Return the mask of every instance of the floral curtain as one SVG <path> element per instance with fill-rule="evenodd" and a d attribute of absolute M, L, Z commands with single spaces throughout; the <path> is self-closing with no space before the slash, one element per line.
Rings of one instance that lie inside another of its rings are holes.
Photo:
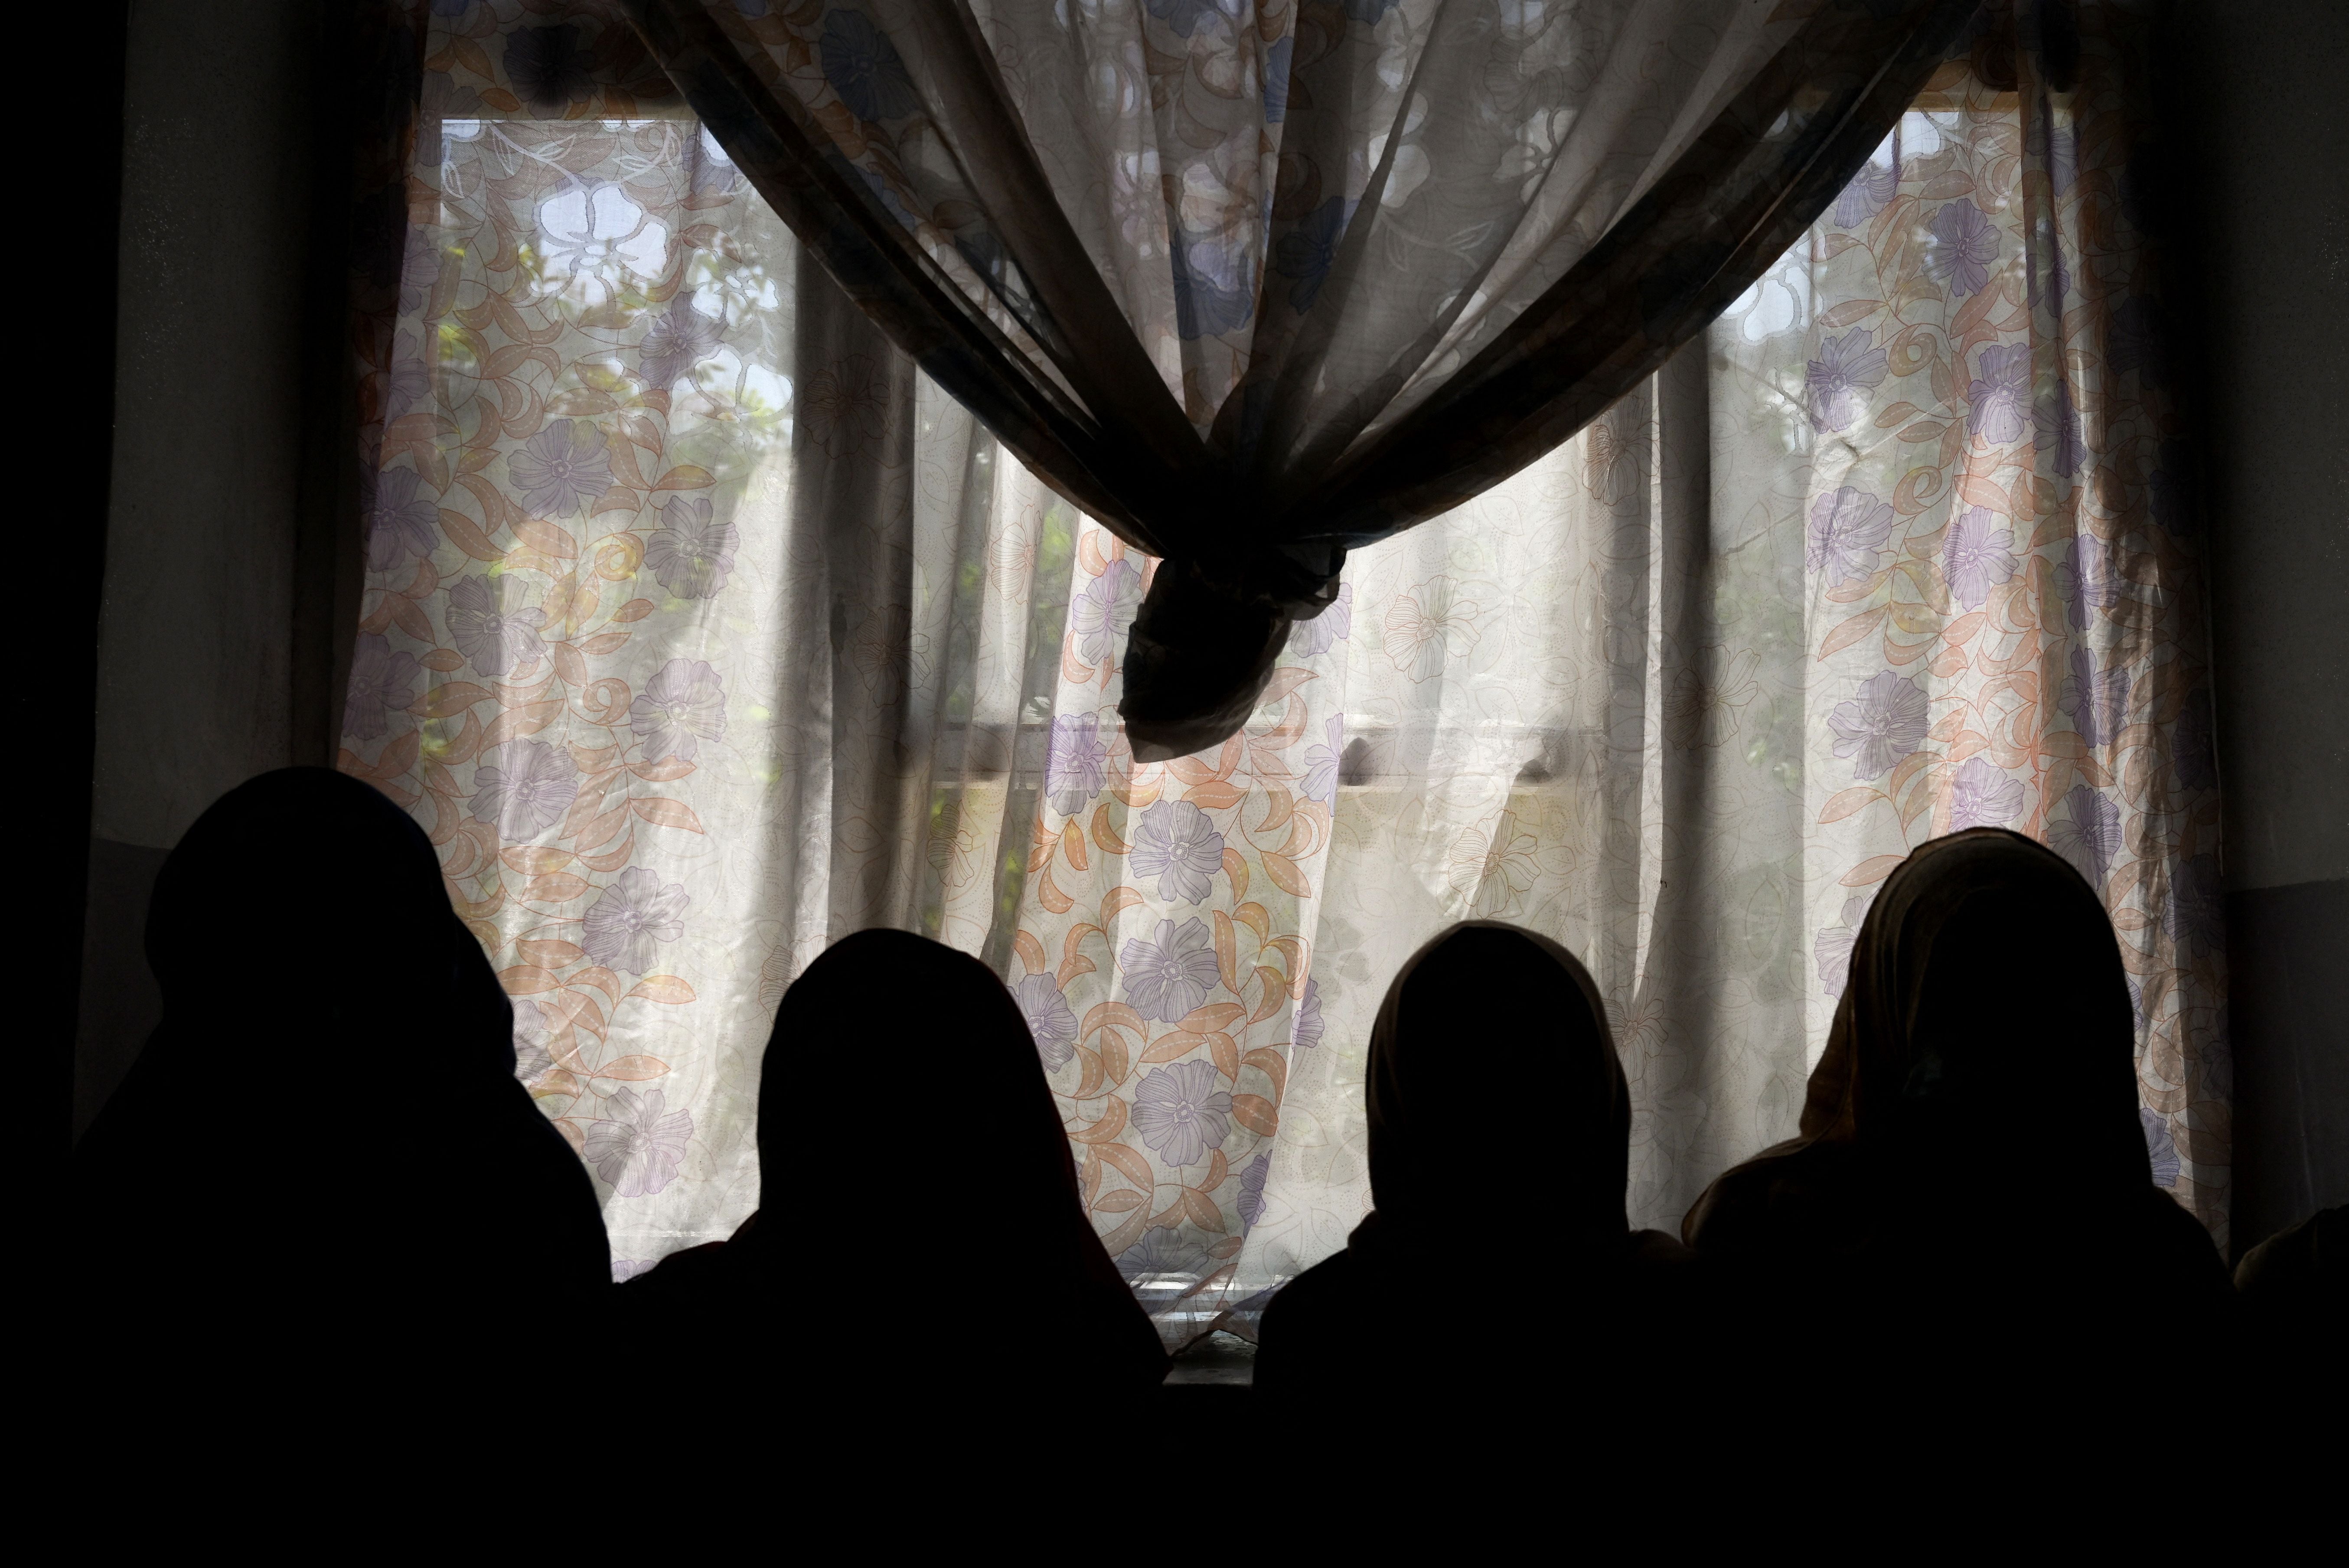
<path fill-rule="evenodd" d="M 1450 920 L 1494 914 L 1553 934 L 1583 956 L 1606 993 L 1635 1097 L 1634 1222 L 1669 1228 L 1712 1174 L 1791 1130 L 1865 903 L 1908 846 L 1969 822 L 2016 826 L 2070 855 L 2107 898 L 2138 995 L 2146 1130 L 2158 1179 L 2220 1231 L 2229 1161 L 2215 796 L 2194 542 L 2138 193 L 2149 151 L 2130 14 L 2083 5 L 2065 87 L 2050 84 L 2044 46 L 1985 31 L 1933 80 L 1827 213 L 1710 332 L 1576 438 L 1463 508 L 1352 556 L 1327 610 L 1290 629 L 1243 731 L 1198 755 L 1139 762 L 1117 714 L 1130 630 L 1158 565 L 1049 489 L 882 336 L 815 265 L 605 13 L 506 15 L 480 3 L 433 15 L 394 350 L 366 384 L 383 421 L 343 764 L 409 805 L 440 848 L 452 894 L 514 995 L 523 1076 L 598 1179 L 621 1274 L 730 1229 L 758 1205 L 821 1255 L 835 1172 L 758 1171 L 751 1135 L 761 1057 L 779 992 L 831 939 L 874 923 L 929 932 L 995 965 L 1022 1006 L 1063 1108 L 1094 1222 L 1172 1342 L 1249 1317 L 1267 1290 L 1339 1246 L 1367 1204 L 1360 1084 L 1371 1014 L 1401 958 Z M 819 1041 L 820 1113 L 870 1126 L 874 1158 L 936 1160 L 947 1192 L 983 1184 L 985 1130 L 955 1125 L 948 1080 Z M 1463 1064 L 1490 1079 L 1494 1137 L 1540 1138 L 1541 1110 L 1512 1098 L 1505 1042 L 1479 1042 Z"/>
<path fill-rule="evenodd" d="M 2147 19 L 2126 7 L 1988 12 L 1818 223 L 1686 354 L 1568 446 L 1471 505 L 1356 558 L 1335 839 L 1315 933 L 1324 1049 L 1291 1069 L 1259 1278 L 1276 1279 L 1330 1250 L 1360 1209 L 1360 1056 L 1384 980 L 1416 944 L 1452 918 L 1491 913 L 1540 928 L 1580 953 L 1607 994 L 1635 1097 L 1632 1220 L 1671 1230 L 1712 1174 L 1793 1131 L 1806 1073 L 1823 1047 L 1855 932 L 1876 888 L 1916 842 L 1972 824 L 2013 827 L 2064 852 L 2107 902 L 2137 1003 L 2142 1117 L 2155 1178 L 2227 1242 L 2229 1056 L 2203 590 L 2189 505 L 2189 447 L 2168 391 L 2149 177 L 2160 150 L 2146 105 Z M 1495 1129 L 1527 1125 L 1495 1073 Z"/>
<path fill-rule="evenodd" d="M 748 176 L 874 320 L 1047 482 L 1133 547 L 1167 559 L 1133 629 L 1121 710 L 1138 756 L 1157 761 L 1217 746 L 1241 729 L 1270 677 L 1288 624 L 1328 607 L 1346 552 L 1464 500 L 1571 435 L 1704 326 L 1824 206 L 1930 69 L 1973 0 L 1759 5 L 1742 0 L 1607 0 L 1500 5 L 1433 0 L 1094 3 L 1091 0 L 630 0 L 645 38 Z"/>

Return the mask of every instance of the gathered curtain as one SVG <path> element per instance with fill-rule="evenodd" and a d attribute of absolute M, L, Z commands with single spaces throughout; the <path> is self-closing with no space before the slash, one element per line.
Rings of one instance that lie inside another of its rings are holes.
<path fill-rule="evenodd" d="M 1155 762 L 1210 749 L 1239 731 L 1267 685 L 1288 626 L 1330 604 L 1347 552 L 1455 506 L 1557 444 L 1635 386 L 1744 289 L 1824 207 L 1933 67 L 1973 0 L 1758 5 L 1741 0 L 1490 5 L 1480 0 L 1151 0 L 1141 5 L 1065 0 L 630 0 L 627 11 L 694 110 L 845 292 L 1030 469 L 1133 548 L 1165 561 L 1133 625 L 1121 713 L 1137 757 Z"/>
<path fill-rule="evenodd" d="M 2138 16 L 2083 4 L 2055 72 L 2038 33 L 1975 27 L 1819 218 L 1705 333 L 1584 430 L 1464 505 L 1350 557 L 1324 611 L 1288 628 L 1241 732 L 1197 755 L 1143 761 L 1119 717 L 1130 631 L 1163 564 L 1049 486 L 839 289 L 605 8 L 508 17 L 481 4 L 431 13 L 396 325 L 362 372 L 371 449 L 366 592 L 346 710 L 343 765 L 409 805 L 440 848 L 453 898 L 512 993 L 523 1074 L 596 1177 L 621 1274 L 761 1214 L 819 1263 L 837 1225 L 888 1226 L 918 1252 L 924 1216 L 860 1207 L 855 1171 L 758 1169 L 752 1125 L 769 1026 L 782 986 L 833 939 L 873 924 L 926 932 L 985 958 L 1014 991 L 1063 1108 L 1089 1212 L 1170 1343 L 1248 1319 L 1266 1291 L 1339 1247 L 1367 1205 L 1361 1075 L 1377 1000 L 1404 955 L 1451 920 L 1494 915 L 1557 937 L 1584 959 L 1606 997 L 1633 1094 L 1632 1221 L 1669 1229 L 1713 1174 L 1792 1131 L 1868 898 L 1910 845 L 1976 822 L 2017 828 L 2070 856 L 2112 910 L 2138 1006 L 2144 1125 L 2156 1177 L 2225 1239 L 2228 1099 L 2214 766 L 2187 449 L 2167 388 Z M 989 1130 L 957 1121 L 954 1020 L 939 1019 L 932 1055 L 876 1060 L 854 1038 L 783 1042 L 811 1115 L 867 1128 L 872 1156 L 935 1171 L 936 1204 L 987 1203 Z M 1491 1137 L 1541 1140 L 1546 1110 L 1513 1094 L 1509 1041 L 1461 1041 L 1462 1067 L 1489 1086 Z M 1016 1227 L 1000 1260 L 957 1260 L 940 1312 L 1018 1310 Z M 1543 1194 L 1497 1191 L 1539 1245 Z M 1462 1257 L 1463 1282 L 1510 1260 Z"/>

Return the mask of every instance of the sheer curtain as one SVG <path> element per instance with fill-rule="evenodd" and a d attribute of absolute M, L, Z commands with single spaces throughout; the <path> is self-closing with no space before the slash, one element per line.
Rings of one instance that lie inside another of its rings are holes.
<path fill-rule="evenodd" d="M 750 1119 L 775 997 L 829 940 L 873 923 L 926 931 L 987 958 L 1015 990 L 1062 1103 L 1095 1222 L 1172 1342 L 1248 1315 L 1255 1297 L 1339 1245 L 1366 1203 L 1359 1083 L 1371 1013 L 1400 958 L 1442 923 L 1475 913 L 1521 921 L 1573 946 L 1606 989 L 1635 1095 L 1634 1221 L 1668 1228 L 1713 1172 L 1790 1130 L 1865 899 L 1909 844 L 1970 821 L 2044 835 L 2104 889 L 2140 989 L 2147 1130 L 2158 1174 L 2216 1229 L 2226 1201 L 2225 1074 L 2211 777 L 2192 548 L 2127 173 L 2138 134 L 2116 14 L 2084 6 L 2077 83 L 2049 88 L 2037 52 L 1987 46 L 1945 69 L 1827 217 L 1711 331 L 1594 426 L 1464 508 L 1354 555 L 1332 606 L 1293 630 L 1243 732 L 1204 755 L 1137 764 L 1117 718 L 1126 634 L 1155 566 L 1035 480 L 843 299 L 606 16 L 506 19 L 479 5 L 433 13 L 397 330 L 366 387 L 383 425 L 343 763 L 409 805 L 440 847 L 452 894 L 514 995 L 523 1075 L 598 1179 L 621 1274 L 762 1213 L 821 1253 L 831 1225 L 888 1223 L 919 1245 L 920 1215 L 862 1213 L 844 1172 L 757 1171 Z M 873 1158 L 934 1164 L 939 1203 L 986 1202 L 987 1130 L 955 1120 L 953 1019 L 938 1019 L 937 1061 L 873 1061 L 854 1039 L 787 1042 L 809 1064 L 807 1112 L 870 1127 Z M 1507 1041 L 1464 1041 L 1464 1069 L 1490 1075 L 1493 1137 L 1542 1138 L 1543 1110 L 1511 1095 Z M 1538 1234 L 1540 1194 L 1496 1193 Z"/>
<path fill-rule="evenodd" d="M 1166 558 L 1132 630 L 1120 710 L 1137 756 L 1154 762 L 1222 745 L 1247 724 L 1292 622 L 1328 607 L 1346 553 L 1464 501 L 1578 430 L 1701 330 L 1826 204 L 1938 61 L 1973 0 L 1763 6 L 1736 0 L 1594 0 L 1501 6 L 1452 0 L 1106 4 L 1062 0 L 823 0 L 753 7 L 716 0 L 626 0 L 646 41 L 756 186 L 861 307 L 1040 477 L 1133 547 Z"/>

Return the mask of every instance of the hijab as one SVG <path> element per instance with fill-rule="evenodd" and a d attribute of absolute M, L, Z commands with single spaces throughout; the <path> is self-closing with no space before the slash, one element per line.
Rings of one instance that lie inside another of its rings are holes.
<path fill-rule="evenodd" d="M 726 1311 L 812 1311 L 876 1348 L 874 1357 L 838 1368 L 853 1388 L 893 1387 L 916 1398 L 954 1395 L 974 1339 L 1019 1322 L 1042 1357 L 1088 1382 L 1154 1387 L 1166 1369 L 1157 1334 L 1102 1247 L 1083 1209 L 1066 1130 L 1027 1022 L 999 978 L 978 960 L 933 940 L 895 930 L 869 930 L 841 940 L 810 965 L 781 998 L 764 1059 L 759 1101 L 761 1210 L 752 1227 L 692 1272 L 694 1294 L 727 1299 Z M 658 1301 L 667 1264 L 627 1287 Z"/>
<path fill-rule="evenodd" d="M 1630 1094 L 1596 986 L 1585 968 L 1557 943 L 1503 922 L 1477 921 L 1454 925 L 1420 948 L 1392 982 L 1372 1028 L 1364 1094 L 1375 1222 L 1363 1244 L 1394 1244 L 1397 1234 L 1443 1233 L 1454 1243 L 1526 1225 L 1602 1245 L 1629 1233 L 1624 1204 L 1630 1124 Z M 1496 1136 L 1505 1103 L 1533 1108 L 1542 1130 L 1538 1136 Z M 1529 1212 L 1498 1194 L 1541 1194 L 1546 1207 Z"/>
<path fill-rule="evenodd" d="M 2060 855 L 2014 832 L 1983 827 L 1930 841 L 1890 875 L 1863 921 L 1825 1052 L 1810 1078 L 1797 1137 L 1722 1175 L 1689 1212 L 1683 1235 L 1702 1254 L 1790 1268 L 1821 1259 L 1930 1271 L 1950 1288 L 1998 1290 L 2010 1279 L 2070 1289 L 2097 1274 L 2137 1273 L 2157 1253 L 2191 1289 L 2207 1292 L 2217 1254 L 2199 1226 L 2154 1185 L 2137 1103 L 2134 1009 L 2113 927 L 2094 891 Z M 2057 1215 L 2058 1226 L 2032 1223 L 2033 1214 Z"/>
<path fill-rule="evenodd" d="M 540 1314 L 609 1284 L 609 1258 L 598 1206 L 584 1167 L 515 1079 L 511 1009 L 480 944 L 452 912 L 433 848 L 413 820 L 369 785 L 328 769 L 302 768 L 266 773 L 229 792 L 202 815 L 166 860 L 154 889 L 144 942 L 163 1000 L 163 1020 L 75 1154 L 72 1183 L 86 1309 L 210 1322 L 235 1354 L 290 1361 L 328 1341 L 383 1351 L 448 1335 L 490 1351 L 512 1330 L 481 1305 L 523 1302 Z"/>
<path fill-rule="evenodd" d="M 1394 977 L 1372 1026 L 1364 1090 L 1372 1208 L 1340 1251 L 1284 1286 L 1264 1312 L 1256 1386 L 1269 1399 L 1319 1411 L 1339 1408 L 1409 1442 L 1413 1432 L 1441 1429 L 1450 1445 L 1463 1430 L 1516 1429 L 1529 1407 L 1606 1408 L 1627 1418 L 1647 1399 L 1679 1408 L 1675 1351 L 1695 1305 L 1687 1252 L 1669 1236 L 1630 1230 L 1625 1205 L 1631 1113 L 1629 1091 L 1595 982 L 1557 942 L 1501 922 L 1454 924 L 1422 947 Z M 1410 1346 L 1415 1331 L 1448 1320 L 1470 1330 L 1437 1357 Z"/>

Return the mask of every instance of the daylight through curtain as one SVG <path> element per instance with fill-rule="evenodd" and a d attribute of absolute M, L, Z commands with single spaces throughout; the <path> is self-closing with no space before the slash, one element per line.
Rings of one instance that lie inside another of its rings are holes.
<path fill-rule="evenodd" d="M 1220 745 L 1246 724 L 1293 621 L 1327 608 L 1346 554 L 1467 500 L 1578 430 L 1701 330 L 1822 209 L 1937 62 L 1972 0 L 1757 5 L 1742 0 L 1581 0 L 1495 6 L 1485 0 L 627 0 L 626 12 L 696 111 L 845 293 L 1035 472 L 1133 547 L 1166 559 L 1132 629 L 1120 710 L 1139 757 L 1156 761 Z"/>
<path fill-rule="evenodd" d="M 1865 901 L 1907 845 L 1971 821 L 2017 826 L 2072 856 L 2113 908 L 2139 1001 L 2147 1129 L 2158 1178 L 2218 1230 L 2226 1199 L 2225 1058 L 2208 700 L 2178 432 L 2162 396 L 2158 280 L 2144 253 L 2132 42 L 2114 11 L 2082 6 L 2076 86 L 2055 90 L 2030 48 L 2004 88 L 1994 45 L 1947 67 L 1826 218 L 1710 334 L 1583 434 L 1462 509 L 1354 556 L 1330 609 L 1293 629 L 1243 733 L 1201 756 L 1137 765 L 1116 718 L 1126 634 L 1154 566 L 1033 478 L 834 290 L 605 15 L 512 19 L 481 4 L 435 9 L 397 329 L 365 387 L 382 428 L 343 764 L 409 805 L 440 848 L 452 894 L 514 995 L 523 1076 L 597 1177 L 621 1273 L 763 1213 L 821 1253 L 826 1226 L 891 1223 L 919 1245 L 919 1216 L 859 1214 L 839 1172 L 757 1171 L 750 1120 L 775 998 L 828 941 L 873 923 L 929 932 L 995 965 L 1019 1000 L 1063 1108 L 1093 1219 L 1173 1341 L 1193 1334 L 1340 1245 L 1367 1202 L 1359 1086 L 1371 1016 L 1397 963 L 1449 920 L 1495 914 L 1556 935 L 1585 959 L 1608 998 L 1636 1102 L 1632 1218 L 1667 1229 L 1713 1173 L 1790 1131 Z M 871 1127 L 873 1157 L 935 1162 L 941 1202 L 983 1202 L 988 1131 L 955 1121 L 951 1019 L 932 1062 L 871 1061 L 852 1040 L 793 1043 L 824 1088 L 807 1110 Z M 1492 1136 L 1540 1139 L 1543 1111 L 1511 1096 L 1505 1042 L 1463 1059 L 1492 1084 Z M 1495 1194 L 1538 1235 L 1539 1194 Z"/>

